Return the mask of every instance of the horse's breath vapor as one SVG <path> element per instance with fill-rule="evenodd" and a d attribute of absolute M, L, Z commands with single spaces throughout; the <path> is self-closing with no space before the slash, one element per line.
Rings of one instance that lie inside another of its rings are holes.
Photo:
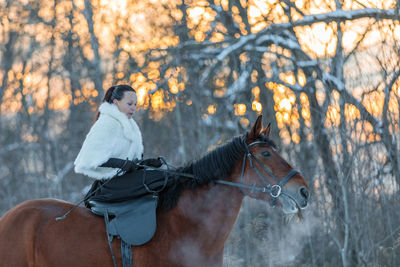
<path fill-rule="evenodd" d="M 196 240 L 189 238 L 185 238 L 176 241 L 172 246 L 170 250 L 169 257 L 170 259 L 180 266 L 207 266 L 207 260 L 200 247 L 197 245 Z"/>
<path fill-rule="evenodd" d="M 265 248 L 269 251 L 270 259 L 274 264 L 281 265 L 286 265 L 293 262 L 307 244 L 308 237 L 312 232 L 316 231 L 312 229 L 322 224 L 319 220 L 310 214 L 312 212 L 305 212 L 307 216 L 304 216 L 304 219 L 300 220 L 290 220 L 290 223 L 285 224 L 285 231 L 280 232 L 280 238 L 278 239 L 267 238 L 265 242 Z M 271 242 L 276 242 L 275 246 L 270 246 Z"/>

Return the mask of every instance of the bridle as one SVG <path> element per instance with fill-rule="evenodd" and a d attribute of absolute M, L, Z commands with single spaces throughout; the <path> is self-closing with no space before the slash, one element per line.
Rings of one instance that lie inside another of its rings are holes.
<path fill-rule="evenodd" d="M 259 191 L 265 193 L 269 193 L 271 197 L 270 201 L 270 205 L 274 207 L 276 204 L 277 198 L 281 195 L 285 195 L 291 198 L 291 196 L 285 193 L 282 189 L 285 184 L 295 175 L 300 172 L 294 169 L 293 169 L 281 179 L 274 175 L 271 170 L 264 166 L 260 160 L 256 158 L 250 150 L 250 148 L 256 145 L 263 144 L 267 144 L 267 142 L 261 141 L 256 141 L 248 144 L 244 141 L 245 148 L 246 150 L 243 157 L 243 161 L 241 170 L 240 183 L 232 182 L 224 180 L 216 180 L 215 183 L 223 184 L 231 186 L 238 187 L 243 194 L 245 194 L 242 189 L 248 189 L 252 192 L 255 191 Z M 244 175 L 246 164 L 248 158 L 250 165 L 255 171 L 257 175 L 265 186 L 263 187 L 256 186 L 256 182 L 252 185 L 244 184 Z M 266 173 L 276 181 L 276 184 L 271 185 L 266 179 L 255 165 L 258 164 L 262 169 Z"/>

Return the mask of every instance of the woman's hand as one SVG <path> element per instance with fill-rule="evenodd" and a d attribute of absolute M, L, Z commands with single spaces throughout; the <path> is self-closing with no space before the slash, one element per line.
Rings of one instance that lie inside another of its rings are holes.
<path fill-rule="evenodd" d="M 138 169 L 139 167 L 135 162 L 127 159 L 126 160 L 115 158 L 111 158 L 106 162 L 99 166 L 102 167 L 120 168 L 122 170 L 126 172 L 129 172 Z"/>

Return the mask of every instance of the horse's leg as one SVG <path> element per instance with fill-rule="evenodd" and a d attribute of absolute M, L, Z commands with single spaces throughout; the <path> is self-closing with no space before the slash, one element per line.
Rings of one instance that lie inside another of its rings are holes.
<path fill-rule="evenodd" d="M 35 230 L 37 220 L 35 219 L 38 215 L 35 209 L 25 208 L 22 206 L 17 206 L 5 214 L 0 220 L 0 267 L 16 266 L 21 267 L 35 266 L 34 237 Z"/>

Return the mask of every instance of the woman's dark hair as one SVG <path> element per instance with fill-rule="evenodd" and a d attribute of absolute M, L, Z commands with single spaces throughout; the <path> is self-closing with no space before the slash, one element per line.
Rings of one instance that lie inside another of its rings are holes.
<path fill-rule="evenodd" d="M 127 85 L 119 85 L 115 86 L 111 86 L 106 92 L 102 102 L 114 103 L 113 102 L 114 99 L 121 100 L 123 97 L 125 92 L 128 91 L 136 92 L 131 86 Z"/>
<path fill-rule="evenodd" d="M 127 85 L 117 85 L 115 86 L 111 86 L 106 92 L 102 101 L 102 103 L 107 102 L 111 104 L 111 102 L 112 104 L 114 99 L 120 100 L 124 97 L 124 93 L 128 91 L 135 92 L 136 94 L 136 92 L 131 86 Z M 95 117 L 95 120 L 96 122 L 100 114 L 98 111 Z"/>

